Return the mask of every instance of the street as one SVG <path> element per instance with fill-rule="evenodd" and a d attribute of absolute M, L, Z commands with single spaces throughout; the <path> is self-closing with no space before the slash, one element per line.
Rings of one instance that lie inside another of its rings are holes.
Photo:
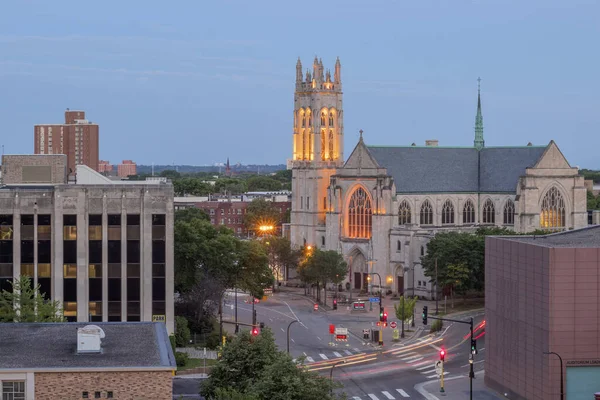
<path fill-rule="evenodd" d="M 362 330 L 371 328 L 378 319 L 378 311 L 354 314 L 341 305 L 339 310 L 313 310 L 313 303 L 299 292 L 286 291 L 275 294 L 266 301 L 255 304 L 258 323 L 263 322 L 273 331 L 277 345 L 284 352 L 287 348 L 287 330 L 290 325 L 290 337 L 289 346 L 291 356 L 296 359 L 303 357 L 307 369 L 335 379 L 343 384 L 342 390 L 353 400 L 366 399 L 370 400 L 414 398 L 418 399 L 429 398 L 425 392 L 439 395 L 439 381 L 435 366 L 440 357 L 440 349 L 445 348 L 444 379 L 448 380 L 448 389 L 444 394 L 450 399 L 452 392 L 469 391 L 469 367 L 470 347 L 469 324 L 445 323 L 442 336 L 429 334 L 428 327 L 423 328 L 420 318 L 416 319 L 416 326 L 400 344 L 392 342 L 392 331 L 389 327 L 384 330 L 384 345 L 381 349 L 362 337 Z M 238 322 L 248 324 L 252 323 L 252 304 L 244 302 L 248 297 L 241 294 L 238 298 Z M 484 329 L 480 329 L 475 333 L 482 336 L 477 340 L 478 353 L 474 361 L 474 372 L 482 371 L 485 354 L 485 342 Z M 347 342 L 334 342 L 329 332 L 330 323 L 340 327 L 348 327 L 349 333 Z M 224 309 L 224 321 L 233 323 L 235 312 L 235 297 L 228 296 Z M 174 394 L 187 394 L 201 381 L 193 379 L 186 379 L 186 383 L 176 383 Z M 483 311 L 470 314 L 465 313 L 453 318 L 466 321 L 473 315 L 476 328 L 483 320 Z M 232 333 L 236 325 L 224 322 L 224 329 Z M 475 380 L 478 386 L 484 380 L 481 373 Z M 241 330 L 250 328 L 241 324 Z M 391 312 L 389 321 L 395 320 Z M 289 325 L 296 320 L 300 322 Z"/>

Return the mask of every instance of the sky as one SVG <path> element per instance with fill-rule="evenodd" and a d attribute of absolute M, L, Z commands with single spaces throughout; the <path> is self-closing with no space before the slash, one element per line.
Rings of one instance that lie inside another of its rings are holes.
<path fill-rule="evenodd" d="M 472 146 L 477 98 L 477 77 L 481 77 L 485 146 L 545 144 L 554 139 L 572 166 L 600 169 L 600 81 L 597 74 L 600 69 L 600 0 L 343 0 L 291 2 L 278 0 L 232 1 L 71 1 L 23 0 L 4 3 L 0 15 L 0 140 L 6 154 L 33 153 L 33 125 L 63 122 L 65 108 L 85 110 L 88 119 L 100 125 L 100 158 L 115 163 L 131 158 L 139 164 L 181 164 L 202 165 L 223 162 L 250 164 L 280 164 L 291 158 L 295 67 L 298 56 L 308 68 L 317 54 L 332 71 L 337 56 L 341 59 L 344 109 L 345 156 L 349 156 L 363 129 L 365 142 L 371 145 L 397 145 L 424 144 L 426 139 L 438 139 L 442 146 Z"/>

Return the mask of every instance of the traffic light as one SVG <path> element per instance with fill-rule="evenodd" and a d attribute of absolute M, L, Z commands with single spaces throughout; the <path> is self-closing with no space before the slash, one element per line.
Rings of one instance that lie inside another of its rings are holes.
<path fill-rule="evenodd" d="M 379 315 L 380 319 L 380 322 L 383 322 L 384 321 L 383 317 L 384 319 L 384 311 L 383 307 L 380 306 L 380 311 Z"/>
<path fill-rule="evenodd" d="M 333 301 L 333 310 L 337 310 L 337 299 L 334 298 Z"/>
<path fill-rule="evenodd" d="M 255 326 L 253 327 L 251 332 L 252 336 L 257 336 L 259 333 L 259 331 L 257 327 Z"/>
<path fill-rule="evenodd" d="M 476 341 L 475 339 L 471 339 L 471 352 L 473 355 L 477 354 L 477 350 Z"/>
<path fill-rule="evenodd" d="M 444 348 L 440 349 L 440 361 L 445 361 L 445 357 L 446 353 Z"/>
<path fill-rule="evenodd" d="M 383 326 L 387 325 L 387 320 L 388 316 L 387 312 L 384 311 L 383 314 L 383 318 L 382 323 L 383 321 L 385 325 Z"/>
<path fill-rule="evenodd" d="M 427 325 L 428 311 L 428 307 L 424 305 L 422 315 L 423 324 L 426 325 Z"/>

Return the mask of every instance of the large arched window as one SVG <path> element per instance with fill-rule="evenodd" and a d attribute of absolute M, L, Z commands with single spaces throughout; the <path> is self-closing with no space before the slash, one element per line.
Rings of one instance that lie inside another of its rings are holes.
<path fill-rule="evenodd" d="M 448 198 L 445 202 L 442 209 L 442 224 L 454 224 L 454 206 L 452 202 Z"/>
<path fill-rule="evenodd" d="M 487 199 L 484 204 L 483 208 L 483 212 L 482 221 L 485 224 L 494 224 L 495 222 L 495 210 L 494 205 L 491 199 Z"/>
<path fill-rule="evenodd" d="M 463 209 L 463 224 L 471 224 L 475 223 L 475 208 L 473 203 L 469 198 L 465 203 Z"/>
<path fill-rule="evenodd" d="M 407 200 L 403 200 L 400 204 L 398 214 L 399 225 L 403 225 L 412 223 L 411 222 L 411 209 L 409 204 Z"/>
<path fill-rule="evenodd" d="M 321 159 L 324 160 L 325 160 L 326 148 L 326 143 L 325 136 L 326 134 L 324 128 L 321 132 L 320 137 L 321 135 Z"/>
<path fill-rule="evenodd" d="M 329 156 L 330 160 L 333 160 L 334 158 L 334 136 L 333 129 L 330 129 L 329 134 Z"/>
<path fill-rule="evenodd" d="M 503 223 L 507 225 L 513 225 L 514 223 L 514 218 L 515 208 L 514 204 L 512 200 L 508 199 L 506 203 L 505 204 L 503 212 Z"/>
<path fill-rule="evenodd" d="M 423 225 L 429 225 L 433 224 L 433 210 L 431 204 L 428 200 L 424 200 L 426 201 L 421 205 L 420 214 L 420 224 Z"/>
<path fill-rule="evenodd" d="M 321 114 L 321 125 L 324 126 L 325 126 L 326 122 L 326 112 L 323 111 Z"/>
<path fill-rule="evenodd" d="M 331 112 L 330 111 L 329 118 L 329 125 L 327 126 L 332 127 L 334 126 L 334 114 Z"/>
<path fill-rule="evenodd" d="M 552 187 L 545 195 L 542 201 L 540 220 L 540 226 L 543 228 L 561 228 L 565 226 L 565 203 L 562 195 L 556 187 Z"/>
<path fill-rule="evenodd" d="M 348 210 L 348 236 L 352 238 L 370 238 L 372 230 L 372 207 L 370 197 L 364 189 L 359 187 L 359 188 L 355 190 L 350 199 Z"/>

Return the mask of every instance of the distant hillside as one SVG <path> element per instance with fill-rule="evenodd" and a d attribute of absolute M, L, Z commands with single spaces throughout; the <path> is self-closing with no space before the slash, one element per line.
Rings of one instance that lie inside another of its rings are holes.
<path fill-rule="evenodd" d="M 154 168 L 150 165 L 137 165 L 137 174 L 150 174 L 153 168 L 156 175 L 165 170 L 175 170 L 181 173 L 212 172 L 218 172 L 225 173 L 225 166 L 204 166 L 182 165 L 154 165 Z M 232 165 L 231 170 L 235 173 L 251 173 L 268 174 L 287 169 L 285 164 L 280 164 L 278 165 Z"/>

